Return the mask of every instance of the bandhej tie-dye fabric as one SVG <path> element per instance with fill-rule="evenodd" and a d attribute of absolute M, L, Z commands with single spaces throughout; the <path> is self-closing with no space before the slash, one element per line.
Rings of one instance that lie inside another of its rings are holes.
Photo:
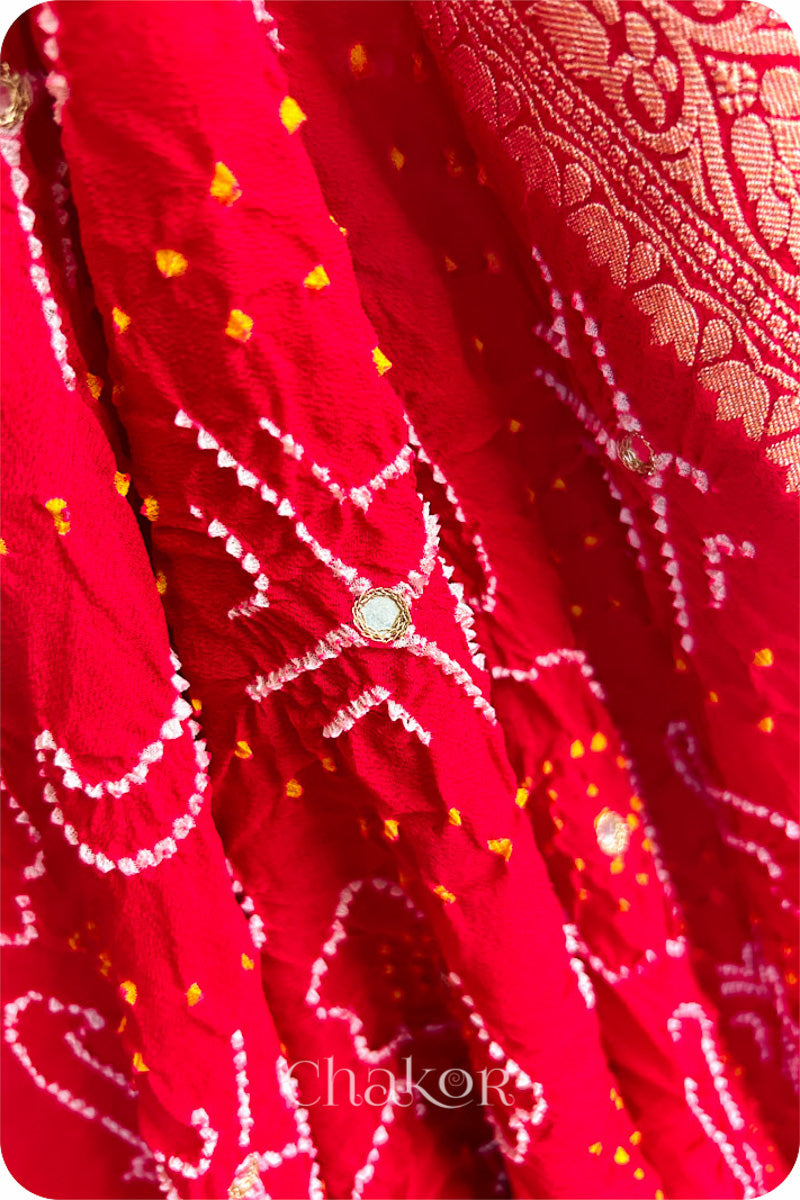
<path fill-rule="evenodd" d="M 751 1198 L 771 1191 L 797 1156 L 798 628 L 800 73 L 794 36 L 767 7 L 738 0 L 440 0 L 436 3 L 56 1 L 31 8 L 8 30 L 2 54 L 3 622 L 2 1155 L 27 1190 L 47 1197 L 404 1200 L 444 1198 Z"/>

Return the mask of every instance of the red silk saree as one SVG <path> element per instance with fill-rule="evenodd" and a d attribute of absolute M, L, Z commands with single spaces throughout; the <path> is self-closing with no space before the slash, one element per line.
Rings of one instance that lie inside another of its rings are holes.
<path fill-rule="evenodd" d="M 3 534 L 3 1157 L 27 1189 L 51 1197 L 752 1197 L 784 1179 L 797 1153 L 797 585 L 800 76 L 795 38 L 767 7 L 737 0 L 561 0 L 415 3 L 80 2 L 37 5 L 11 26 L 2 52 Z"/>

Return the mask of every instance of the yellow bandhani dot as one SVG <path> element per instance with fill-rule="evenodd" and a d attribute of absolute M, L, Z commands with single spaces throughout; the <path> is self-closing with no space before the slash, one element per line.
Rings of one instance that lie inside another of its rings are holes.
<path fill-rule="evenodd" d="M 665 1193 L 660 1189 L 656 1189 L 654 1196 L 654 1200 L 665 1200 Z"/>
<path fill-rule="evenodd" d="M 7 546 L 4 539 L 0 538 L 0 555 L 7 555 L 8 551 Z"/>
<path fill-rule="evenodd" d="M 253 318 L 248 315 L 241 310 L 235 309 L 230 311 L 225 331 L 226 335 L 237 341 L 244 343 L 248 341 L 252 333 L 253 325 Z"/>
<path fill-rule="evenodd" d="M 330 280 L 324 267 L 321 263 L 315 266 L 303 280 L 303 286 L 310 290 L 321 290 L 330 285 Z"/>
<path fill-rule="evenodd" d="M 553 788 L 549 788 L 546 793 L 549 799 L 554 802 L 558 799 L 558 794 L 557 790 Z"/>
<path fill-rule="evenodd" d="M 386 819 L 384 822 L 384 835 L 390 840 L 398 840 L 399 836 L 399 827 L 397 819 Z"/>
<path fill-rule="evenodd" d="M 688 669 L 686 662 L 681 658 L 677 658 L 675 661 L 675 668 L 677 672 L 685 673 Z"/>
<path fill-rule="evenodd" d="M 577 893 L 577 899 L 580 901 L 586 901 L 588 898 L 588 891 L 584 888 L 580 888 Z"/>
<path fill-rule="evenodd" d="M 448 173 L 455 178 L 461 176 L 464 172 L 464 168 L 458 158 L 457 152 L 453 149 L 445 150 L 445 156 Z"/>
<path fill-rule="evenodd" d="M 550 760 L 545 760 L 542 764 L 541 770 L 544 775 L 548 775 L 552 773 L 554 769 L 553 764 Z"/>
<path fill-rule="evenodd" d="M 715 704 L 719 702 L 719 697 L 717 693 L 711 690 L 708 694 L 708 701 Z"/>
<path fill-rule="evenodd" d="M 237 741 L 234 749 L 234 753 L 236 757 L 244 760 L 252 758 L 253 752 L 249 744 L 243 740 Z"/>
<path fill-rule="evenodd" d="M 125 1002 L 131 1005 L 135 1005 L 137 998 L 137 989 L 136 985 L 133 981 L 127 980 L 120 984 L 119 990 L 121 995 Z"/>
<path fill-rule="evenodd" d="M 157 522 L 160 509 L 158 500 L 152 496 L 146 496 L 140 510 L 145 517 L 152 522 Z"/>
<path fill-rule="evenodd" d="M 764 667 L 772 666 L 774 662 L 774 655 L 772 649 L 766 648 L 758 651 L 754 654 L 753 663 L 755 666 Z"/>
<path fill-rule="evenodd" d="M 156 587 L 159 594 L 161 595 L 165 594 L 168 586 L 168 582 L 166 576 L 161 570 L 156 573 Z"/>
<path fill-rule="evenodd" d="M 289 133 L 293 134 L 302 124 L 307 119 L 306 115 L 295 100 L 290 96 L 286 96 L 282 101 L 280 105 L 279 112 L 280 120 Z"/>
<path fill-rule="evenodd" d="M 122 1016 L 122 1018 L 117 1028 L 117 1033 L 119 1034 L 123 1033 L 127 1025 L 127 1019 L 128 1021 L 127 1014 Z"/>
<path fill-rule="evenodd" d="M 241 196 L 242 190 L 236 177 L 224 163 L 218 161 L 215 165 L 215 172 L 209 190 L 211 196 L 225 206 L 230 206 Z"/>
<path fill-rule="evenodd" d="M 56 532 L 61 536 L 67 535 L 71 528 L 71 519 L 67 507 L 66 501 L 62 498 L 52 498 L 45 502 L 45 508 L 52 515 Z"/>
<path fill-rule="evenodd" d="M 522 428 L 522 422 L 515 418 L 511 418 L 509 421 L 509 428 L 510 432 L 514 433 L 518 433 Z"/>
<path fill-rule="evenodd" d="M 119 494 L 124 497 L 127 496 L 130 487 L 131 479 L 130 475 L 117 471 L 114 476 L 114 481 L 115 487 Z"/>
<path fill-rule="evenodd" d="M 599 789 L 596 784 L 590 783 L 587 787 L 586 792 L 587 796 L 594 798 L 599 794 Z"/>
<path fill-rule="evenodd" d="M 554 827 L 559 831 L 564 828 L 564 822 L 558 815 L 553 815 L 552 819 Z"/>
<path fill-rule="evenodd" d="M 148 1072 L 149 1068 L 144 1062 L 142 1054 L 138 1051 L 133 1054 L 132 1064 L 134 1071 L 141 1073 Z"/>
<path fill-rule="evenodd" d="M 499 855 L 504 858 L 507 863 L 513 850 L 513 845 L 510 839 L 505 838 L 499 839 L 489 839 L 487 843 L 489 850 Z"/>
<path fill-rule="evenodd" d="M 329 214 L 329 218 L 343 236 L 346 237 L 348 236 L 348 232 L 347 228 L 338 223 L 335 217 L 331 214 Z"/>
<path fill-rule="evenodd" d="M 324 770 L 331 773 L 336 772 L 336 765 L 334 760 L 329 756 L 324 756 L 321 761 Z"/>
<path fill-rule="evenodd" d="M 520 808 L 524 808 L 528 801 L 530 794 L 529 789 L 524 786 L 520 786 L 517 790 L 515 798 L 515 802 Z"/>
<path fill-rule="evenodd" d="M 355 76 L 362 76 L 369 73 L 370 67 L 369 58 L 365 46 L 359 42 L 350 47 L 349 58 L 350 69 Z"/>
<path fill-rule="evenodd" d="M 635 1130 L 631 1135 L 629 1140 L 631 1144 L 635 1145 L 639 1145 L 642 1140 L 642 1135 L 641 1131 Z"/>
<path fill-rule="evenodd" d="M 392 363 L 377 345 L 372 351 L 372 359 L 379 375 L 380 376 L 384 375 L 392 367 Z"/>
<path fill-rule="evenodd" d="M 577 604 L 570 606 L 570 612 L 573 617 L 578 618 L 583 615 L 583 607 Z"/>
<path fill-rule="evenodd" d="M 619 855 L 611 861 L 609 870 L 613 874 L 617 874 L 622 872 L 624 868 L 624 860 Z"/>
<path fill-rule="evenodd" d="M 622 755 L 618 755 L 615 759 L 616 766 L 620 769 L 623 770 L 627 769 L 630 764 L 626 758 Z"/>
<path fill-rule="evenodd" d="M 394 168 L 398 171 L 402 170 L 406 160 L 404 155 L 400 149 L 393 145 L 390 151 L 389 156 Z"/>
<path fill-rule="evenodd" d="M 570 745 L 570 756 L 573 758 L 579 758 L 584 756 L 585 752 L 585 748 L 582 742 L 578 738 Z"/>
<path fill-rule="evenodd" d="M 111 959 L 109 953 L 106 951 L 101 951 L 98 955 L 98 960 L 100 964 L 99 968 L 101 975 L 107 978 L 110 977 L 111 967 Z"/>
<path fill-rule="evenodd" d="M 484 349 L 484 342 L 477 336 L 473 336 L 473 343 L 478 353 L 482 353 Z"/>
<path fill-rule="evenodd" d="M 192 698 L 191 701 L 192 707 L 195 712 L 199 714 L 202 710 L 202 701 L 197 698 Z"/>
<path fill-rule="evenodd" d="M 632 795 L 629 801 L 631 809 L 635 812 L 640 812 L 643 808 L 643 803 L 640 797 L 636 795 Z"/>
<path fill-rule="evenodd" d="M 616 1088 L 612 1087 L 610 1090 L 610 1097 L 612 1101 L 617 1109 L 622 1109 L 624 1105 L 622 1098 Z"/>
<path fill-rule="evenodd" d="M 641 843 L 642 849 L 646 854 L 652 851 L 652 844 L 648 838 L 643 838 Z"/>
<path fill-rule="evenodd" d="M 121 333 L 125 332 L 131 324 L 131 317 L 122 310 L 115 306 L 112 310 L 112 320 L 117 331 Z"/>
<path fill-rule="evenodd" d="M 192 1007 L 198 1003 L 203 997 L 203 993 L 199 985 L 194 981 L 186 991 L 186 997 L 189 1007 Z"/>
<path fill-rule="evenodd" d="M 460 812 L 457 808 L 454 807 L 449 809 L 448 816 L 449 823 L 454 826 L 458 827 L 462 825 L 462 820 Z"/>
<path fill-rule="evenodd" d="M 161 249 L 156 251 L 156 266 L 164 278 L 181 277 L 186 272 L 188 265 L 187 259 L 178 251 L 171 249 Z"/>
<path fill-rule="evenodd" d="M 453 903 L 456 899 L 455 895 L 442 885 L 438 884 L 433 890 L 436 895 L 440 897 L 444 903 L 449 904 Z"/>
<path fill-rule="evenodd" d="M 555 490 L 566 490 L 566 484 L 563 478 L 558 477 L 553 481 L 552 488 Z"/>
<path fill-rule="evenodd" d="M 98 376 L 87 372 L 86 379 L 87 385 L 92 396 L 96 399 L 100 397 L 103 387 L 103 380 Z"/>
<path fill-rule="evenodd" d="M 638 828 L 640 824 L 639 818 L 633 813 L 629 813 L 626 818 L 628 826 L 632 829 Z"/>
<path fill-rule="evenodd" d="M 774 729 L 774 719 L 768 716 L 758 722 L 758 727 L 762 732 L 771 733 Z"/>
<path fill-rule="evenodd" d="M 619 898 L 619 910 L 622 912 L 626 912 L 630 910 L 631 906 L 630 902 L 624 898 Z"/>
<path fill-rule="evenodd" d="M 589 1148 L 589 1153 L 596 1155 L 600 1155 L 602 1151 L 602 1143 L 598 1142 L 594 1142 Z"/>
<path fill-rule="evenodd" d="M 593 548 L 599 544 L 599 539 L 594 535 L 586 535 L 584 538 L 584 545 L 588 548 Z"/>
<path fill-rule="evenodd" d="M 608 745 L 607 738 L 601 732 L 597 732 L 592 737 L 590 745 L 590 749 L 595 752 L 601 752 L 607 749 Z"/>
<path fill-rule="evenodd" d="M 253 959 L 250 958 L 246 953 L 242 953 L 241 958 L 241 963 L 242 967 L 246 970 L 253 970 L 255 965 Z"/>
<path fill-rule="evenodd" d="M 635 878 L 637 883 L 641 886 L 645 886 L 648 884 L 649 878 L 648 874 L 644 872 L 641 872 L 636 874 Z"/>
<path fill-rule="evenodd" d="M 304 794 L 302 786 L 296 778 L 292 778 L 287 783 L 285 789 L 286 795 L 291 798 L 297 798 Z"/>
<path fill-rule="evenodd" d="M 457 264 L 448 256 L 446 254 L 444 258 L 444 263 L 446 271 L 451 273 L 456 271 L 458 268 Z"/>
<path fill-rule="evenodd" d="M 586 863 L 584 859 L 579 857 L 574 860 L 574 864 L 577 870 L 580 872 L 584 871 L 586 867 Z"/>
<path fill-rule="evenodd" d="M 642 1168 L 636 1168 L 633 1173 L 635 1178 L 638 1180 L 644 1179 L 644 1172 Z"/>

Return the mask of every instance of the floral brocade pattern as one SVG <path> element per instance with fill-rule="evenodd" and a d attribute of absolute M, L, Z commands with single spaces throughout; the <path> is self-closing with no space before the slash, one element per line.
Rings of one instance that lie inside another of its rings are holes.
<path fill-rule="evenodd" d="M 465 105 L 501 137 L 504 151 L 515 161 L 526 194 L 543 192 L 547 202 L 564 210 L 566 225 L 584 239 L 588 257 L 650 322 L 650 342 L 668 347 L 714 397 L 719 420 L 741 419 L 746 432 L 784 472 L 787 491 L 800 489 L 800 403 L 797 381 L 800 346 L 800 194 L 800 74 L 796 39 L 780 18 L 762 4 L 707 0 L 679 4 L 656 0 L 539 0 L 534 4 L 498 0 L 487 5 L 423 4 L 417 8 L 433 42 L 454 75 L 470 73 Z"/>

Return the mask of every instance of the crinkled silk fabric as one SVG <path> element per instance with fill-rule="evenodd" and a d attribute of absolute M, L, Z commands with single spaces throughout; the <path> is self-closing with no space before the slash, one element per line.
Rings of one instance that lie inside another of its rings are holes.
<path fill-rule="evenodd" d="M 29 1190 L 58 1197 L 753 1197 L 778 1184 L 797 1154 L 797 574 L 800 75 L 794 38 L 768 8 L 736 0 L 381 3 L 76 3 L 35 6 L 11 27 L 2 58 L 30 84 L 32 104 L 0 137 L 2 160 L 3 342 L 3 1156 Z M 411 624 L 385 643 L 364 635 L 358 603 L 370 588 L 388 589 Z M 504 1091 L 479 1092 L 489 1069 L 504 1073 Z M 333 1097 L 323 1095 L 328 1064 L 342 1072 Z"/>

